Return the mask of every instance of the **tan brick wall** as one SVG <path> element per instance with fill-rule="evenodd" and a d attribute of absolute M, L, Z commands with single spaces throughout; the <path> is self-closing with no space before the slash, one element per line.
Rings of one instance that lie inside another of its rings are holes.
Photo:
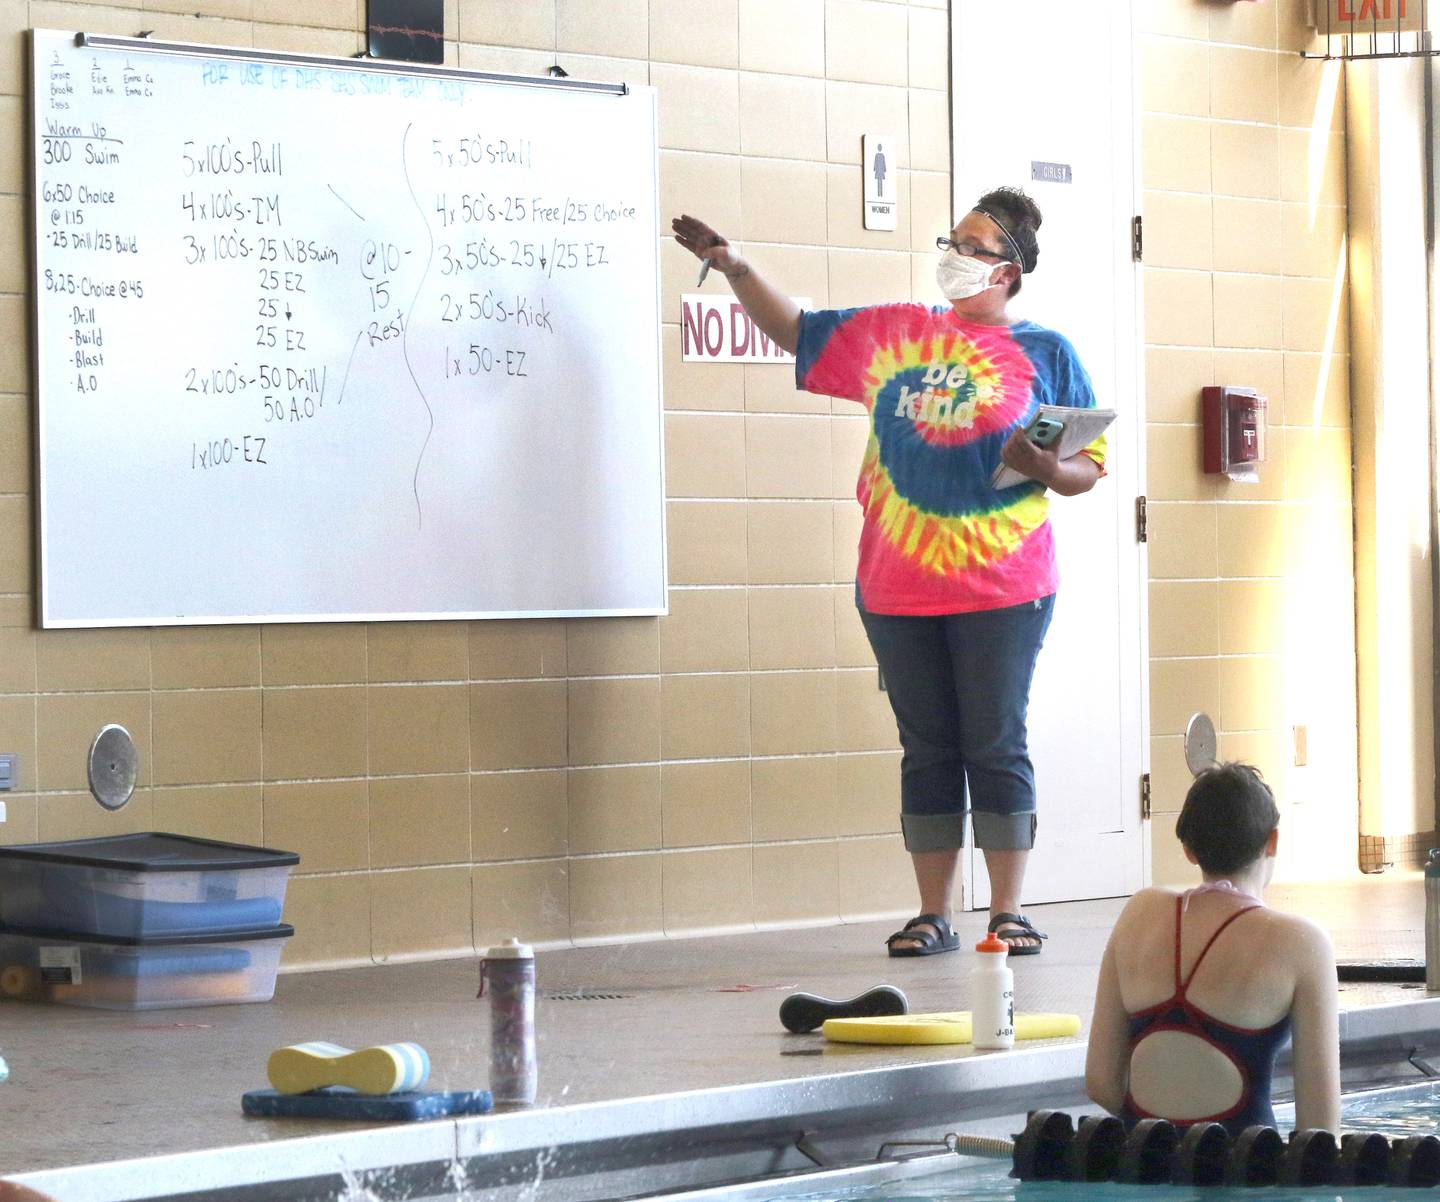
<path fill-rule="evenodd" d="M 340 55 L 361 49 L 364 5 L 356 0 L 149 0 L 136 6 L 0 1 L 0 423 L 0 749 L 21 754 L 21 783 L 0 838 L 13 843 L 154 827 L 273 844 L 303 854 L 286 916 L 299 927 L 290 966 L 459 953 L 514 932 L 548 943 L 835 920 L 909 908 L 913 889 L 895 830 L 898 795 L 893 728 L 850 597 L 859 515 L 851 496 L 865 424 L 853 406 L 795 393 L 785 368 L 681 364 L 677 297 L 692 286 L 693 263 L 668 243 L 662 253 L 671 616 L 661 619 L 34 632 L 24 145 L 27 27 L 67 28 Z M 1143 37 L 1147 324 L 1157 880 L 1179 875 L 1167 817 L 1184 790 L 1178 735 L 1193 708 L 1218 716 L 1224 754 L 1256 759 L 1280 788 L 1286 816 L 1285 871 L 1308 876 L 1353 864 L 1355 723 L 1345 335 L 1329 323 L 1344 216 L 1341 116 L 1320 68 L 1302 64 L 1279 2 L 1217 6 L 1196 0 L 1146 0 Z M 655 84 L 661 93 L 661 211 L 691 210 L 716 222 L 792 293 L 825 305 L 932 295 L 933 236 L 949 226 L 948 30 L 944 0 L 450 0 L 448 61 L 469 68 L 541 73 L 556 60 L 574 76 Z M 1198 387 L 1217 380 L 1257 386 L 1271 397 L 1270 461 L 1259 489 L 1216 483 L 1198 472 Z M 106 721 L 126 723 L 142 746 L 141 788 L 125 812 L 107 816 L 84 793 L 83 751 Z M 894 235 L 860 230 L 856 172 L 862 126 L 897 133 L 902 226 Z M 1308 723 L 1311 767 L 1289 768 L 1290 726 Z"/>
<path fill-rule="evenodd" d="M 24 245 L 24 93 L 29 25 L 350 56 L 363 46 L 363 0 L 146 0 L 143 6 L 0 1 L 0 464 L 0 750 L 20 753 L 22 772 L 0 840 L 15 842 L 154 828 L 278 845 L 303 855 L 286 916 L 299 928 L 289 966 L 464 952 L 514 932 L 549 943 L 808 922 L 910 907 L 913 887 L 897 834 L 896 736 L 851 601 L 858 512 L 851 495 L 865 427 L 857 407 L 796 394 L 787 368 L 695 366 L 679 362 L 679 293 L 693 289 L 694 263 L 667 240 L 662 251 L 671 616 L 658 619 L 33 632 L 27 269 Z M 557 61 L 574 76 L 656 85 L 660 93 L 662 212 L 689 210 L 716 222 L 792 293 L 828 304 L 929 295 L 934 236 L 949 229 L 948 16 L 943 3 L 832 0 L 450 0 L 447 61 L 466 68 L 541 73 Z M 141 787 L 125 811 L 108 816 L 85 794 L 84 751 L 100 724 L 126 723 L 142 749 Z M 862 127 L 894 130 L 903 220 L 893 235 L 861 230 L 858 167 Z"/>
<path fill-rule="evenodd" d="M 1354 606 L 1348 337 L 1344 271 L 1345 195 L 1344 101 L 1338 65 L 1303 60 L 1298 51 L 1317 45 L 1303 19 L 1304 5 L 1273 0 L 1217 5 L 1194 0 L 1151 0 L 1140 5 L 1147 368 L 1154 876 L 1157 882 L 1195 880 L 1173 836 L 1173 819 L 1189 782 L 1180 736 L 1190 712 L 1209 711 L 1220 730 L 1220 756 L 1256 762 L 1275 788 L 1283 811 L 1279 876 L 1316 878 L 1355 871 L 1358 835 Z M 1250 385 L 1268 397 L 1268 457 L 1258 484 L 1234 483 L 1201 471 L 1200 389 L 1207 384 Z M 1307 727 L 1308 765 L 1296 767 L 1293 728 Z"/>

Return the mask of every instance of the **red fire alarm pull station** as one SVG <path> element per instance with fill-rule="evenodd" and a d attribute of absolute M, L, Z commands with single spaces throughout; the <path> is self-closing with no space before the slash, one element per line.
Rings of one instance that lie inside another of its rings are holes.
<path fill-rule="evenodd" d="M 1258 466 L 1265 458 L 1265 417 L 1267 401 L 1252 389 L 1210 385 L 1202 390 L 1202 423 L 1205 473 L 1224 474 L 1236 481 L 1257 482 L 1259 478 Z"/>

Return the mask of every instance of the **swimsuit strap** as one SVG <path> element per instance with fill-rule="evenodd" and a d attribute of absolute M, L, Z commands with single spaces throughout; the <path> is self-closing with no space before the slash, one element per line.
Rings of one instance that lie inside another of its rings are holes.
<path fill-rule="evenodd" d="M 1248 906 L 1234 912 L 1220 925 L 1208 940 L 1183 983 L 1179 985 L 1180 977 L 1180 926 L 1178 910 L 1177 911 L 1176 947 L 1176 966 L 1177 996 L 1182 999 L 1206 955 L 1219 937 L 1229 925 L 1244 914 L 1264 907 L 1258 903 L 1256 905 Z"/>
<path fill-rule="evenodd" d="M 1184 908 L 1185 897 L 1182 893 L 1176 897 L 1175 916 L 1174 951 L 1174 991 L 1172 995 L 1172 1000 L 1180 998 L 1184 992 L 1181 980 L 1181 930 Z"/>

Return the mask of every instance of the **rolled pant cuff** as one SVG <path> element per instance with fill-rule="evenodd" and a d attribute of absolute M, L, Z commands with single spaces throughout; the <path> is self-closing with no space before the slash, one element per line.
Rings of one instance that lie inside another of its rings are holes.
<path fill-rule="evenodd" d="M 916 853 L 958 850 L 964 846 L 965 824 L 965 814 L 943 814 L 935 815 L 902 813 L 901 822 L 904 844 L 907 852 Z"/>
<path fill-rule="evenodd" d="M 1028 850 L 1034 847 L 1036 827 L 1036 814 L 1033 810 L 1009 814 L 1000 814 L 973 810 L 971 816 L 976 846 L 981 849 L 998 850 Z"/>

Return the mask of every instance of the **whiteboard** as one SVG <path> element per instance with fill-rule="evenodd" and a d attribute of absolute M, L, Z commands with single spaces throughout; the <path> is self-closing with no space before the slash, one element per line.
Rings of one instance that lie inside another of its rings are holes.
<path fill-rule="evenodd" d="M 77 626 L 664 613 L 666 604 L 658 252 L 656 103 L 653 89 L 523 85 L 463 73 L 183 46 L 77 44 L 75 33 L 35 30 L 32 80 L 40 610 L 42 626 Z"/>

